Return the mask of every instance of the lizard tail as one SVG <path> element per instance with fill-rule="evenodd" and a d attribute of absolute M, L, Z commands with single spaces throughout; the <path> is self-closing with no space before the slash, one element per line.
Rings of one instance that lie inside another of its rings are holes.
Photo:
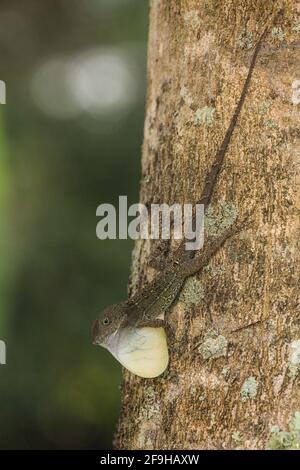
<path fill-rule="evenodd" d="M 229 125 L 222 142 L 215 156 L 211 169 L 206 178 L 204 188 L 198 201 L 197 204 L 203 204 L 205 211 L 210 203 L 216 184 L 217 179 L 219 174 L 229 145 L 238 119 L 244 103 L 248 91 L 258 55 L 263 41 L 269 29 L 270 28 L 266 27 L 260 37 L 254 51 L 249 68 L 247 76 L 244 83 L 242 91 Z M 175 257 L 178 259 L 182 259 L 186 258 L 190 259 L 194 257 L 195 253 L 191 252 L 187 255 L 185 251 L 185 245 L 186 241 L 184 240 L 179 246 L 176 251 Z M 194 225 L 195 214 L 192 220 Z"/>
<path fill-rule="evenodd" d="M 251 79 L 258 55 L 263 41 L 267 33 L 268 29 L 266 28 L 259 39 L 254 51 L 251 61 L 247 76 L 244 83 L 243 89 L 228 128 L 221 144 L 217 152 L 210 171 L 206 179 L 205 185 L 198 204 L 203 204 L 205 208 L 210 204 L 211 199 L 217 178 L 221 168 L 227 150 L 230 143 L 233 132 L 245 100 L 249 87 Z"/>

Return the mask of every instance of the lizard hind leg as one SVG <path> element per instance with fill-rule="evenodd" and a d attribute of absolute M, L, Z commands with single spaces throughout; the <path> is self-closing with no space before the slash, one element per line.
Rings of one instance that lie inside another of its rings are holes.
<path fill-rule="evenodd" d="M 231 238 L 233 236 L 241 230 L 241 226 L 233 226 L 225 230 L 220 236 L 208 238 L 199 254 L 190 260 L 183 263 L 182 268 L 183 275 L 187 278 L 200 271 L 208 264 L 210 260 L 219 250 L 223 246 L 227 239 Z"/>

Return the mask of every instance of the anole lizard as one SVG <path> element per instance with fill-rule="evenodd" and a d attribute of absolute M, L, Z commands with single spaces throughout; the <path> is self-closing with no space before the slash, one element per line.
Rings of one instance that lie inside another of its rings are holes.
<path fill-rule="evenodd" d="M 200 253 L 195 256 L 186 255 L 184 239 L 180 244 L 171 260 L 161 273 L 132 298 L 106 308 L 93 324 L 92 333 L 93 343 L 104 347 L 110 351 L 123 366 L 140 377 L 150 378 L 160 376 L 168 366 L 168 350 L 165 330 L 168 330 L 164 317 L 165 313 L 175 301 L 186 279 L 204 268 L 226 240 L 241 229 L 243 225 L 242 223 L 231 227 L 215 238 L 209 237 Z M 246 97 L 261 44 L 266 34 L 265 29 L 255 48 L 245 82 L 237 105 L 223 140 L 217 152 L 207 178 L 198 204 L 203 204 L 205 209 L 209 206 L 219 173 L 235 127 Z"/>

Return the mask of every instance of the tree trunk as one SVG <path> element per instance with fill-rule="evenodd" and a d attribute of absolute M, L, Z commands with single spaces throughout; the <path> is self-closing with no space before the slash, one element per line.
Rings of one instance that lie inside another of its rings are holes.
<path fill-rule="evenodd" d="M 180 298 L 169 315 L 176 332 L 176 342 L 167 373 L 156 379 L 142 379 L 124 371 L 122 407 L 115 443 L 119 449 L 230 449 L 296 448 L 300 442 L 300 400 L 299 377 L 300 368 L 299 219 L 300 197 L 299 181 L 300 175 L 299 129 L 300 119 L 300 1 L 226 0 L 219 2 L 211 0 L 151 0 L 148 56 L 148 91 L 142 165 L 141 203 L 195 203 L 199 197 L 208 171 L 228 126 L 241 92 L 255 44 L 267 25 L 269 32 L 263 42 L 245 102 L 231 141 L 213 198 L 210 213 L 210 223 L 229 226 L 236 216 L 254 210 L 250 227 L 226 242 L 204 271 L 188 281 Z M 157 274 L 147 265 L 154 243 L 140 240 L 135 246 L 131 285 L 131 294 Z M 174 249 L 176 242 L 171 242 L 170 250 Z"/>

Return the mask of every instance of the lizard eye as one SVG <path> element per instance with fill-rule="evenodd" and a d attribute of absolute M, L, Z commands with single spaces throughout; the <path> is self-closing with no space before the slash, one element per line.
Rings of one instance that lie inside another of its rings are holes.
<path fill-rule="evenodd" d="M 102 324 L 106 326 L 110 324 L 110 321 L 107 317 L 102 320 Z"/>

